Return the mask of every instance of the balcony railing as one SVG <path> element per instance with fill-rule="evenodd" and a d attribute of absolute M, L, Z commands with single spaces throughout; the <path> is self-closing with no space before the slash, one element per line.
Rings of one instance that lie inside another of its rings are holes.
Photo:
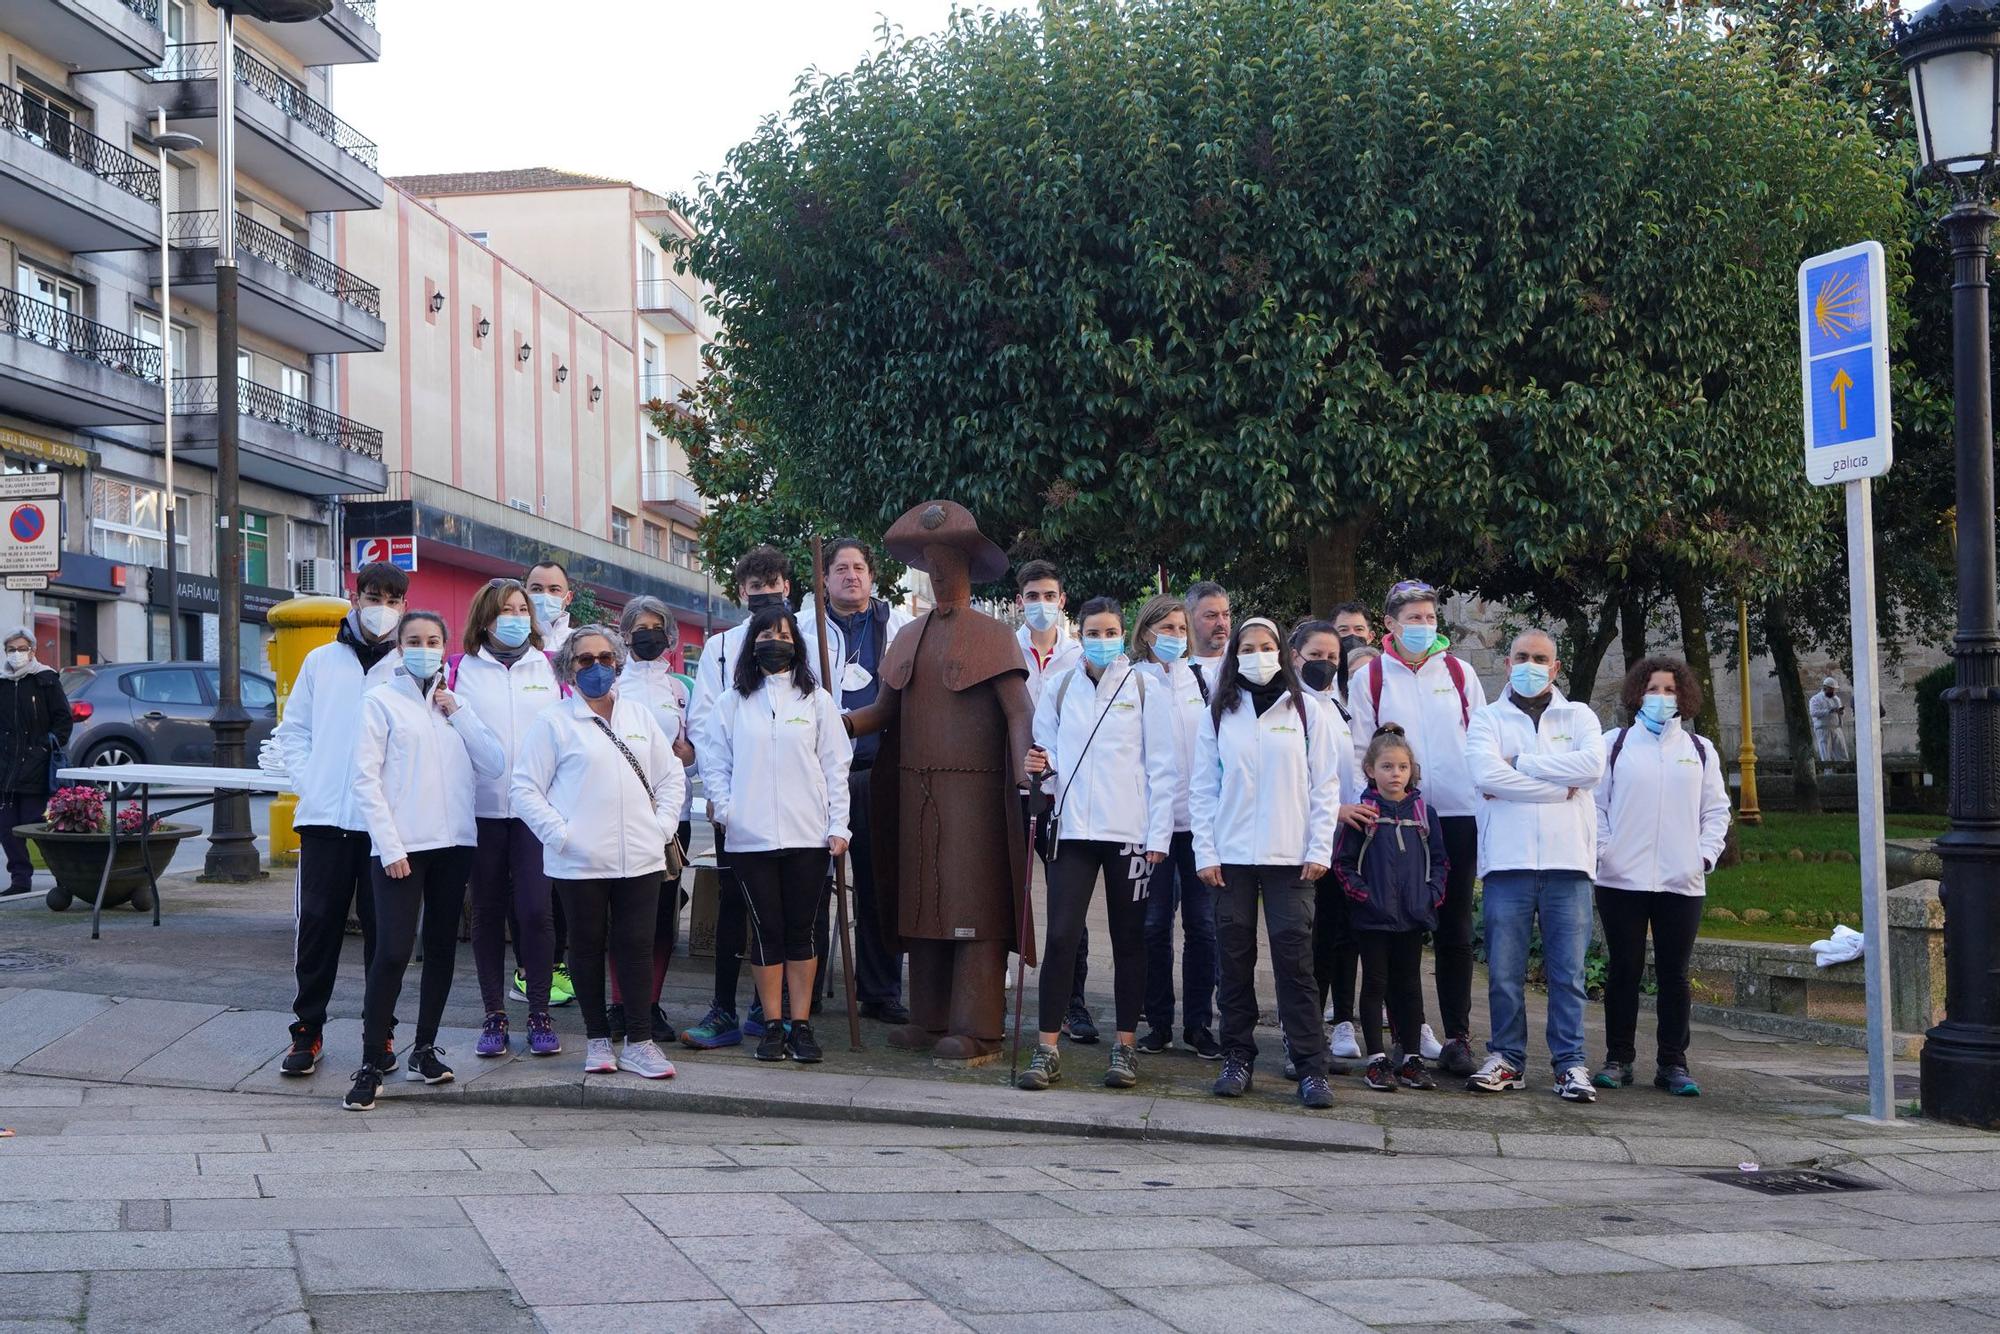
<path fill-rule="evenodd" d="M 379 28 L 377 13 L 377 0 L 343 0 L 344 6 L 372 28 Z"/>
<path fill-rule="evenodd" d="M 122 0 L 124 6 L 150 23 L 157 25 L 159 21 L 159 5 L 158 0 Z"/>
<path fill-rule="evenodd" d="M 659 400 L 672 407 L 682 407 L 681 394 L 690 390 L 690 386 L 678 376 L 668 372 L 642 372 L 640 379 L 640 402 L 647 403 Z"/>
<path fill-rule="evenodd" d="M 0 126 L 7 130 L 147 202 L 158 204 L 160 185 L 158 169 L 76 125 L 64 117 L 51 114 L 46 107 L 23 96 L 15 88 L 0 86 Z"/>
<path fill-rule="evenodd" d="M 695 485 L 685 474 L 672 470 L 648 470 L 642 474 L 641 500 L 648 503 L 680 505 L 698 515 L 707 514 L 708 504 Z"/>
<path fill-rule="evenodd" d="M 242 414 L 379 462 L 383 455 L 382 431 L 361 425 L 327 409 L 294 398 L 252 381 L 239 380 L 239 406 Z M 175 383 L 175 411 L 187 415 L 213 415 L 219 411 L 219 389 L 216 377 L 177 377 Z"/>
<path fill-rule="evenodd" d="M 310 97 L 295 83 L 248 52 L 236 50 L 236 79 L 278 107 L 282 112 L 372 169 L 378 170 L 378 148 L 323 104 Z M 174 82 L 215 78 L 219 61 L 216 43 L 185 43 L 168 47 L 162 65 L 147 74 L 153 82 Z"/>
<path fill-rule="evenodd" d="M 10 289 L 0 288 L 0 331 L 17 336 L 155 384 L 163 381 L 161 350 L 121 332 Z"/>
<path fill-rule="evenodd" d="M 291 236 L 238 213 L 237 218 L 238 248 L 265 260 L 366 313 L 380 318 L 380 291 L 311 250 Z M 216 210 L 177 212 L 171 218 L 170 235 L 173 248 L 188 250 L 216 248 L 219 240 L 219 214 Z"/>
<path fill-rule="evenodd" d="M 664 278 L 638 279 L 638 308 L 642 310 L 668 310 L 693 329 L 699 325 L 699 307 L 694 297 L 672 279 Z"/>

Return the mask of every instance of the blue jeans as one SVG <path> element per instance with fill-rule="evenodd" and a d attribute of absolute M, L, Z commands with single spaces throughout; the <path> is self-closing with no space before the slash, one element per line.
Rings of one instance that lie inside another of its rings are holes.
<path fill-rule="evenodd" d="M 1185 1033 L 1212 1027 L 1217 979 L 1217 955 L 1214 890 L 1197 878 L 1190 832 L 1176 832 L 1167 859 L 1154 868 L 1148 891 L 1144 936 L 1146 954 L 1147 986 L 1144 1011 L 1149 1025 L 1170 1033 L 1175 1013 L 1173 928 L 1177 906 L 1181 917 L 1183 937 L 1182 968 Z"/>
<path fill-rule="evenodd" d="M 1578 871 L 1499 870 L 1483 876 L 1483 921 L 1488 960 L 1491 1037 L 1486 1050 L 1505 1058 L 1517 1069 L 1524 1068 L 1528 1024 L 1524 997 L 1531 924 L 1539 918 L 1548 1000 L 1546 1035 L 1553 1068 L 1558 1072 L 1586 1063 L 1584 1022 L 1586 1005 L 1585 961 L 1592 930 L 1592 883 L 1590 877 Z"/>

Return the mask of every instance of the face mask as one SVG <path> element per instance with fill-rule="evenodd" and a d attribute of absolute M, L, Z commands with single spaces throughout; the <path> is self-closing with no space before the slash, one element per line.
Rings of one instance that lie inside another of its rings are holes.
<path fill-rule="evenodd" d="M 1437 630 L 1434 625 L 1419 624 L 1399 627 L 1398 632 L 1399 643 L 1405 652 L 1414 655 L 1421 655 L 1429 652 L 1437 637 Z"/>
<path fill-rule="evenodd" d="M 523 615 L 502 615 L 495 618 L 491 632 L 493 639 L 505 647 L 516 648 L 527 642 L 532 628 L 531 617 Z"/>
<path fill-rule="evenodd" d="M 439 672 L 443 661 L 443 649 L 423 647 L 405 647 L 402 651 L 402 664 L 410 676 L 420 682 L 427 682 Z"/>
<path fill-rule="evenodd" d="M 764 640 L 756 643 L 753 651 L 756 664 L 767 674 L 777 674 L 789 669 L 793 664 L 796 654 L 795 646 L 790 641 Z"/>
<path fill-rule="evenodd" d="M 1089 664 L 1100 669 L 1106 668 L 1113 663 L 1123 650 L 1122 640 L 1098 639 L 1086 639 L 1083 644 L 1084 656 Z"/>
<path fill-rule="evenodd" d="M 563 601 L 559 596 L 546 593 L 534 593 L 529 595 L 529 599 L 543 626 L 553 626 L 565 613 Z"/>
<path fill-rule="evenodd" d="M 1676 696 L 1649 694 L 1643 698 L 1640 712 L 1646 719 L 1655 724 L 1662 724 L 1677 717 L 1678 707 Z"/>
<path fill-rule="evenodd" d="M 1185 637 L 1157 636 L 1152 645 L 1154 656 L 1163 663 L 1170 663 L 1183 658 L 1187 648 L 1187 641 Z"/>
<path fill-rule="evenodd" d="M 1539 664 L 1529 662 L 1512 665 L 1509 675 L 1510 688 L 1517 697 L 1532 698 L 1540 695 L 1550 685 L 1550 669 Z"/>
<path fill-rule="evenodd" d="M 780 605 L 785 601 L 783 594 L 775 592 L 762 592 L 748 595 L 745 600 L 746 606 L 753 612 L 768 607 Z"/>
<path fill-rule="evenodd" d="M 1331 660 L 1315 659 L 1304 662 L 1299 669 L 1299 674 L 1302 684 L 1316 692 L 1325 692 L 1331 688 L 1335 680 L 1337 664 Z"/>
<path fill-rule="evenodd" d="M 5 654 L 5 661 L 8 668 L 17 671 L 24 667 L 31 660 L 32 654 L 25 651 L 12 651 Z"/>
<path fill-rule="evenodd" d="M 372 638 L 379 639 L 392 632 L 400 621 L 400 614 L 395 608 L 378 604 L 369 604 L 358 608 L 358 620 L 363 632 Z"/>
<path fill-rule="evenodd" d="M 1036 631 L 1045 631 L 1056 625 L 1060 615 L 1060 610 L 1053 602 L 1038 601 L 1026 603 L 1024 607 L 1024 617 L 1029 626 Z"/>
<path fill-rule="evenodd" d="M 575 684 L 579 692 L 589 699 L 598 699 L 606 695 L 615 686 L 616 676 L 613 668 L 600 664 L 594 664 L 576 673 Z"/>
<path fill-rule="evenodd" d="M 633 632 L 631 639 L 631 646 L 634 656 L 643 661 L 651 662 L 660 658 L 669 648 L 669 637 L 664 629 L 656 628 L 643 628 Z"/>
<path fill-rule="evenodd" d="M 1255 685 L 1265 685 L 1279 673 L 1279 654 L 1275 650 L 1240 654 L 1238 660 L 1238 672 L 1241 677 Z"/>

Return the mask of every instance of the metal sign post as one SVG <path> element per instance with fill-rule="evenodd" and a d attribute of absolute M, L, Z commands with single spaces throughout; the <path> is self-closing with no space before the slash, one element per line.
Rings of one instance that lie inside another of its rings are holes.
<path fill-rule="evenodd" d="M 1845 485 L 1846 496 L 1861 875 L 1871 1119 L 1886 1122 L 1895 1117 L 1879 684 L 1876 626 L 1871 478 L 1885 474 L 1892 464 L 1885 264 L 1881 245 L 1871 241 L 1807 259 L 1798 272 L 1806 475 L 1813 485 Z"/>

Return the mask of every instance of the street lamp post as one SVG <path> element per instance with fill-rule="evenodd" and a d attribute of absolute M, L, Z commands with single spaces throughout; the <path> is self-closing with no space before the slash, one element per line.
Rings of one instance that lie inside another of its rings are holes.
<path fill-rule="evenodd" d="M 317 20 L 330 12 L 333 0 L 208 0 L 219 16 L 217 80 L 218 240 L 215 264 L 217 305 L 217 501 L 219 612 L 218 701 L 210 723 L 215 739 L 215 765 L 224 768 L 244 768 L 244 739 L 250 720 L 241 702 L 241 619 L 242 545 L 239 506 L 239 430 L 240 420 L 238 271 L 236 258 L 235 95 L 235 18 L 238 13 L 273 24 Z M 253 880 L 262 873 L 245 792 L 216 801 L 203 879 L 229 881 Z"/>
<path fill-rule="evenodd" d="M 1751 690 L 1751 662 L 1747 600 L 1739 597 L 1739 654 L 1740 726 L 1739 764 L 1740 782 L 1737 820 L 1744 825 L 1761 825 L 1762 819 L 1757 786 L 1757 756 L 1754 744 Z"/>
<path fill-rule="evenodd" d="M 2000 158 L 2000 0 L 1936 0 L 1896 26 L 1896 50 L 1909 76 L 1923 166 L 1949 183 L 1955 203 L 1943 221 L 1952 256 L 1958 599 L 1954 686 L 1943 695 L 1949 712 L 1949 829 L 1939 840 L 1946 968 L 1945 1020 L 1928 1031 L 1921 1059 L 1922 1107 L 1929 1118 L 2000 1129 L 2000 581 L 1996 569 L 1988 282 L 1994 212 L 1985 201 L 1988 180 Z"/>
<path fill-rule="evenodd" d="M 172 295 L 169 194 L 169 152 L 199 149 L 203 142 L 195 135 L 167 130 L 165 108 L 155 111 L 151 140 L 160 157 L 161 274 L 160 283 L 161 327 L 164 400 L 164 489 L 165 563 L 169 582 L 167 656 L 170 661 L 181 657 L 177 548 L 177 512 L 174 473 L 174 395 L 175 363 L 173 353 Z"/>

